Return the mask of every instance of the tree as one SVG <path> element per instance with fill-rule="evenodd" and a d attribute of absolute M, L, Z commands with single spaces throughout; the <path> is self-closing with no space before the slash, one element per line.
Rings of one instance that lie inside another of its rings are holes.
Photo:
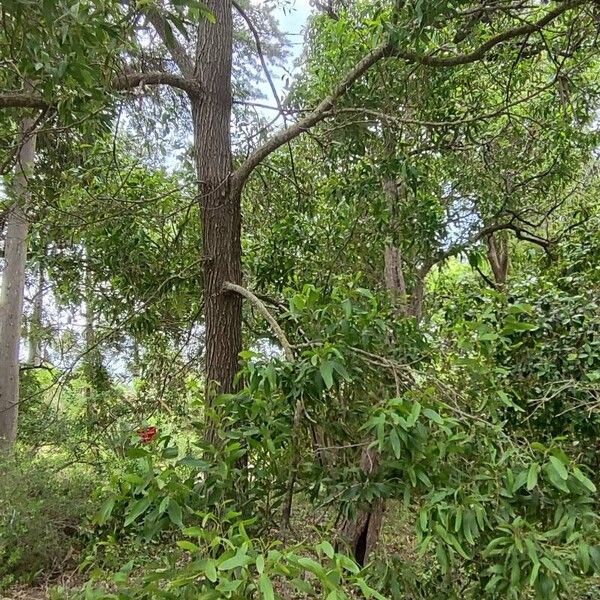
<path fill-rule="evenodd" d="M 144 7 L 145 15 L 168 50 L 179 74 L 164 70 L 135 73 L 128 69 L 111 83 L 117 88 L 128 88 L 140 84 L 168 84 L 186 92 L 190 99 L 194 133 L 196 169 L 203 215 L 203 250 L 207 344 L 206 351 L 207 388 L 210 396 L 216 383 L 220 392 L 231 392 L 238 365 L 238 355 L 241 348 L 241 299 L 223 287 L 226 282 L 241 284 L 240 200 L 245 184 L 256 167 L 271 153 L 331 115 L 337 102 L 373 65 L 387 58 L 395 58 L 407 63 L 446 67 L 478 62 L 491 52 L 513 40 L 527 38 L 572 10 L 585 9 L 589 2 L 577 0 L 546 9 L 497 13 L 497 28 L 473 45 L 470 39 L 466 50 L 453 56 L 437 56 L 405 49 L 407 43 L 419 44 L 426 27 L 447 22 L 451 8 L 423 13 L 421 6 L 397 2 L 391 9 L 391 30 L 382 25 L 390 12 L 381 12 L 374 26 L 381 43 L 366 49 L 361 59 L 322 93 L 312 109 L 296 122 L 273 134 L 233 170 L 230 127 L 232 94 L 231 80 L 233 49 L 233 24 L 232 9 L 244 10 L 230 1 L 218 2 L 214 0 L 205 4 L 188 3 L 186 12 L 174 12 L 158 4 Z M 53 101 L 30 94 L 6 94 L 0 98 L 0 106 L 46 106 Z M 460 26 L 464 19 L 459 18 L 444 29 L 449 33 Z M 182 30 L 183 43 L 172 29 L 171 21 Z M 185 44 L 188 40 L 193 49 L 190 54 Z M 199 19 L 198 28 L 193 28 L 193 21 Z"/>
<path fill-rule="evenodd" d="M 27 213 L 30 208 L 31 193 L 28 182 L 33 173 L 36 144 L 35 124 L 33 119 L 27 118 L 22 121 L 12 192 L 12 201 L 8 211 L 4 252 L 5 264 L 0 292 L 0 449 L 9 449 L 16 439 L 19 401 L 19 356 L 23 310 L 23 304 L 29 225 Z"/>

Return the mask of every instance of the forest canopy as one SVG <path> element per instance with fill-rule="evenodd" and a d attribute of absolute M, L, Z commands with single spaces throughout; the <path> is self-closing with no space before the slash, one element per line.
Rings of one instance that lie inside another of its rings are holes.
<path fill-rule="evenodd" d="M 600 598 L 600 177 L 598 166 L 600 89 L 600 5 L 594 0 L 0 0 L 0 594 L 9 598 L 63 600 L 371 599 L 394 600 Z M 289 35 L 290 18 L 302 23 L 302 36 Z"/>

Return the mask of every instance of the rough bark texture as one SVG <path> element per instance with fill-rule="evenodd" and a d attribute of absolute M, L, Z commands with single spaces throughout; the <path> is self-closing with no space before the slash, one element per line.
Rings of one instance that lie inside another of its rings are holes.
<path fill-rule="evenodd" d="M 34 121 L 26 117 L 22 123 L 22 132 L 15 170 L 13 189 L 14 201 L 9 211 L 7 219 L 5 243 L 5 266 L 0 293 L 0 449 L 10 449 L 16 440 L 19 399 L 19 350 L 21 334 L 27 251 L 27 241 L 29 226 L 26 214 L 29 201 L 28 178 L 32 171 L 35 154 L 36 142 L 35 134 L 31 133 Z"/>
<path fill-rule="evenodd" d="M 384 275 L 386 288 L 389 290 L 394 290 L 393 296 L 403 307 L 406 303 L 406 287 L 404 278 L 402 254 L 401 249 L 392 244 L 388 244 L 385 248 L 384 259 Z"/>
<path fill-rule="evenodd" d="M 225 282 L 241 285 L 241 216 L 240 193 L 231 186 L 232 157 L 230 135 L 230 124 L 232 100 L 231 78 L 232 58 L 232 6 L 230 0 L 210 0 L 204 3 L 216 18 L 216 22 L 203 21 L 200 25 L 196 75 L 203 90 L 203 100 L 192 100 L 197 175 L 201 205 L 203 210 L 203 225 L 206 349 L 207 405 L 210 409 L 211 396 L 215 393 L 230 393 L 234 391 L 234 380 L 241 350 L 241 297 L 236 293 L 224 289 Z M 215 423 L 208 422 L 207 439 L 214 442 Z"/>
<path fill-rule="evenodd" d="M 491 233 L 487 238 L 487 255 L 494 277 L 496 285 L 500 288 L 504 287 L 506 283 L 509 269 L 509 258 L 508 239 L 505 232 Z"/>
<path fill-rule="evenodd" d="M 366 564 L 370 553 L 376 545 L 379 538 L 385 507 L 384 500 L 380 498 L 357 507 L 356 513 L 353 518 L 345 521 L 342 527 L 341 533 L 342 537 L 350 547 L 355 560 L 360 565 Z M 362 451 L 360 468 L 368 478 L 379 470 L 379 452 L 374 448 L 366 448 Z"/>

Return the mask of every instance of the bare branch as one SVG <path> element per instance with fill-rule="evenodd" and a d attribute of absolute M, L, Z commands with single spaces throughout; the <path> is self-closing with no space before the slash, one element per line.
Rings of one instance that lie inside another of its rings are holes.
<path fill-rule="evenodd" d="M 10 93 L 6 93 L 0 94 L 0 108 L 23 108 L 46 109 L 51 105 L 42 98 L 34 94 L 20 92 Z"/>
<path fill-rule="evenodd" d="M 498 231 L 507 230 L 512 231 L 519 240 L 526 241 L 540 246 L 546 250 L 552 245 L 552 241 L 538 236 L 518 226 L 514 222 L 510 222 L 491 225 L 483 228 L 463 243 L 454 245 L 446 250 L 438 252 L 433 258 L 425 263 L 421 269 L 425 274 L 435 265 L 451 257 L 458 255 L 472 245 Z"/>
<path fill-rule="evenodd" d="M 201 87 L 196 81 L 182 77 L 178 75 L 159 71 L 144 73 L 126 73 L 116 78 L 113 83 L 114 90 L 125 90 L 146 85 L 167 85 L 187 92 L 190 96 L 195 97 L 199 96 L 202 91 Z"/>
<path fill-rule="evenodd" d="M 260 162 L 280 147 L 314 126 L 327 117 L 329 112 L 333 109 L 337 100 L 342 97 L 355 82 L 372 66 L 380 60 L 388 55 L 392 47 L 389 42 L 385 42 L 367 54 L 342 80 L 329 95 L 320 102 L 315 109 L 310 112 L 303 118 L 286 128 L 276 133 L 264 144 L 255 150 L 232 175 L 232 189 L 237 192 L 241 190 L 250 175 Z"/>
<path fill-rule="evenodd" d="M 151 7 L 146 13 L 147 17 L 164 44 L 171 54 L 174 61 L 184 77 L 189 78 L 194 78 L 194 65 L 192 60 L 184 47 L 174 36 L 171 28 L 165 16 L 155 7 Z"/>
<path fill-rule="evenodd" d="M 197 82 L 174 74 L 160 71 L 155 71 L 146 73 L 125 73 L 115 78 L 112 83 L 112 88 L 117 91 L 127 90 L 146 85 L 167 85 L 185 91 L 189 96 L 196 97 L 202 93 L 202 88 Z M 51 108 L 53 103 L 47 101 L 40 96 L 34 93 L 18 92 L 0 93 L 0 109 L 5 108 L 29 108 L 45 110 Z"/>
<path fill-rule="evenodd" d="M 266 62 L 263 51 L 259 33 L 251 20 L 247 14 L 236 0 L 233 0 L 232 3 L 235 8 L 242 17 L 248 26 L 254 38 L 257 51 L 264 73 L 273 95 L 276 104 L 280 113 L 285 117 L 284 110 Z"/>
<path fill-rule="evenodd" d="M 292 347 L 283 331 L 275 319 L 268 310 L 263 302 L 254 294 L 245 288 L 236 284 L 225 282 L 222 289 L 237 293 L 250 301 L 257 309 L 269 324 L 282 347 L 287 360 L 291 362 L 295 359 Z"/>

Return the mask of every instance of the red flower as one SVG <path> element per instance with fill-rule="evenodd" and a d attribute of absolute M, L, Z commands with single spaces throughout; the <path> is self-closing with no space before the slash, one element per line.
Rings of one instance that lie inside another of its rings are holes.
<path fill-rule="evenodd" d="M 156 436 L 158 432 L 157 427 L 153 426 L 150 426 L 145 428 L 140 429 L 137 433 L 140 438 L 141 442 L 145 444 L 152 442 Z"/>

